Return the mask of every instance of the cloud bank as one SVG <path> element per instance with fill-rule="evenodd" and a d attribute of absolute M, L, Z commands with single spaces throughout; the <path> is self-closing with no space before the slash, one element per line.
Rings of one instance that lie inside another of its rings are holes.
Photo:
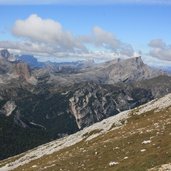
<path fill-rule="evenodd" d="M 35 14 L 33 14 L 24 20 L 17 20 L 14 25 L 12 29 L 12 33 L 17 37 L 18 37 L 20 41 L 13 42 L 11 41 L 0 41 L 0 48 L 7 48 L 17 52 L 24 53 L 30 53 L 35 55 L 42 56 L 64 58 L 70 57 L 81 58 L 101 58 L 106 55 L 103 54 L 108 54 L 107 58 L 112 58 L 119 54 L 123 56 L 129 56 L 127 57 L 133 56 L 134 52 L 132 46 L 128 44 L 123 42 L 113 35 L 112 33 L 108 32 L 97 26 L 92 29 L 91 33 L 87 35 L 75 36 L 67 30 L 63 28 L 62 24 L 57 21 L 50 19 L 44 19 Z M 90 46 L 92 47 L 90 51 Z"/>
<path fill-rule="evenodd" d="M 114 4 L 145 4 L 149 5 L 153 4 L 164 5 L 171 5 L 171 4 L 170 0 L 33 0 L 35 1 L 31 0 L 0 0 L 0 4 L 8 4 L 6 5 L 15 4 L 21 5 L 28 4 L 32 5 L 35 4 L 54 4 L 71 5 L 97 5 Z"/>
<path fill-rule="evenodd" d="M 149 55 L 151 56 L 159 59 L 171 61 L 171 44 L 169 45 L 168 45 L 161 39 L 153 39 L 155 40 L 151 40 L 149 43 L 149 47 L 151 48 L 150 51 Z"/>
<path fill-rule="evenodd" d="M 23 20 L 17 20 L 14 25 L 12 29 L 12 34 L 18 38 L 17 41 L 0 41 L 0 48 L 6 48 L 18 53 L 23 54 L 32 54 L 41 57 L 47 57 L 48 60 L 50 56 L 53 57 L 67 59 L 65 58 L 90 59 L 94 59 L 109 60 L 118 57 L 128 57 L 135 56 L 136 53 L 131 45 L 122 41 L 116 37 L 113 33 L 107 31 L 97 26 L 93 27 L 90 33 L 86 35 L 82 35 L 76 36 L 64 28 L 60 22 L 50 19 L 44 19 L 35 14 L 32 14 L 27 18 Z M 148 54 L 149 56 L 163 60 L 171 61 L 171 45 L 167 45 L 162 39 L 152 39 L 149 43 L 150 50 Z"/>
<path fill-rule="evenodd" d="M 72 51 L 74 51 L 74 47 L 75 48 L 83 50 L 85 48 L 77 41 L 76 41 L 72 34 L 69 32 L 64 30 L 62 26 L 59 22 L 49 19 L 43 19 L 35 14 L 34 14 L 30 16 L 25 20 L 17 20 L 12 30 L 13 34 L 19 37 L 27 38 L 28 39 L 33 42 L 33 41 L 39 43 L 46 43 L 50 45 L 52 45 L 56 44 L 56 48 L 60 51 L 64 49 L 62 48 L 65 47 L 65 50 Z"/>
<path fill-rule="evenodd" d="M 88 44 L 88 43 L 95 46 L 96 47 L 100 49 L 105 49 L 109 51 L 117 53 L 128 56 L 132 56 L 134 53 L 134 51 L 131 45 L 129 44 L 124 43 L 111 33 L 106 31 L 101 28 L 97 26 L 95 26 L 92 30 L 91 34 L 89 35 L 85 35 L 80 37 L 80 40 L 84 43 Z"/>

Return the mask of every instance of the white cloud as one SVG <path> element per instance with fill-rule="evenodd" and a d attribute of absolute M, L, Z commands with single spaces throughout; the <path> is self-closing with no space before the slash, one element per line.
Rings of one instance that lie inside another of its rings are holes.
<path fill-rule="evenodd" d="M 126 4 L 124 3 L 131 4 L 162 4 L 171 5 L 171 1 L 169 0 L 0 0 L 0 4 L 56 4 L 73 5 L 92 5 L 97 4 L 101 5 L 108 4 Z"/>
<path fill-rule="evenodd" d="M 76 41 L 70 32 L 64 30 L 62 26 L 59 22 L 49 19 L 43 19 L 35 14 L 34 14 L 30 16 L 25 20 L 18 20 L 16 21 L 12 31 L 14 35 L 21 37 L 27 38 L 32 41 L 37 42 L 46 43 L 52 45 L 56 44 L 55 45 L 58 50 L 63 49 L 71 51 L 71 50 L 74 51 L 74 47 L 75 48 L 79 49 L 80 47 L 83 51 L 84 47 L 77 41 Z"/>
<path fill-rule="evenodd" d="M 93 35 L 91 36 L 93 40 L 92 41 L 94 40 L 94 44 L 97 46 L 98 46 L 108 49 L 112 51 L 116 51 L 124 55 L 131 56 L 133 55 L 134 51 L 131 45 L 124 43 L 121 41 L 115 36 L 111 33 L 104 30 L 99 27 L 94 27 L 93 30 Z"/>
<path fill-rule="evenodd" d="M 162 39 L 154 39 L 149 42 L 149 46 L 153 48 L 165 48 L 166 46 L 165 41 L 164 43 Z"/>
<path fill-rule="evenodd" d="M 106 31 L 101 28 L 96 26 L 96 27 L 93 28 L 93 37 L 92 37 L 96 46 L 101 46 L 105 48 L 114 49 L 118 48 L 120 44 L 120 41 L 111 33 Z"/>
<path fill-rule="evenodd" d="M 65 60 L 76 59 L 78 60 L 83 59 L 89 59 L 102 60 L 104 61 L 114 59 L 120 57 L 124 58 L 128 58 L 130 56 L 123 54 L 119 54 L 114 52 L 100 51 L 102 50 L 97 51 L 77 52 L 79 53 L 74 52 L 58 51 L 52 46 L 48 46 L 45 44 L 36 43 L 30 42 L 20 42 L 4 41 L 0 41 L 0 49 L 6 48 L 7 49 L 11 51 L 12 53 L 17 54 L 30 54 L 39 57 L 39 60 L 49 60 L 57 58 L 58 59 L 60 58 Z"/>
<path fill-rule="evenodd" d="M 14 25 L 12 31 L 14 35 L 20 38 L 19 41 L 0 41 L 0 48 L 5 48 L 10 49 L 16 52 L 31 54 L 39 56 L 45 56 L 61 58 L 69 58 L 73 57 L 78 58 L 105 58 L 108 60 L 113 58 L 119 55 L 128 57 L 133 56 L 134 52 L 132 46 L 121 41 L 117 38 L 111 33 L 104 30 L 98 26 L 93 28 L 91 33 L 87 35 L 77 36 L 73 36 L 71 32 L 66 31 L 60 23 L 51 19 L 43 19 L 35 14 L 28 16 L 28 18 L 24 20 L 17 20 Z M 95 47 L 91 49 L 87 46 Z"/>
<path fill-rule="evenodd" d="M 119 53 L 123 55 L 132 56 L 134 52 L 134 51 L 131 45 L 125 43 L 121 41 L 115 36 L 112 33 L 108 32 L 97 26 L 92 29 L 92 33 L 90 35 L 84 36 L 83 36 L 80 38 L 83 42 L 92 44 L 97 47 L 100 48 L 106 49 L 112 52 Z"/>
<path fill-rule="evenodd" d="M 171 45 L 167 45 L 162 39 L 153 39 L 155 40 L 151 40 L 149 44 L 150 48 L 151 48 L 149 54 L 150 56 L 155 57 L 159 59 L 171 61 Z"/>
<path fill-rule="evenodd" d="M 30 16 L 25 20 L 18 20 L 16 21 L 13 29 L 13 33 L 18 36 L 28 37 L 29 38 L 34 40 L 43 41 L 48 41 L 55 42 L 55 40 L 59 40 L 63 33 L 61 24 L 52 20 L 48 19 L 44 20 L 35 14 L 34 14 Z"/>
<path fill-rule="evenodd" d="M 35 43 L 31 42 L 26 42 L 22 41 L 22 42 L 4 41 L 0 41 L 0 46 L 1 50 L 3 48 L 9 49 L 13 51 L 15 51 L 19 53 L 34 54 L 46 56 L 53 55 L 54 52 L 55 54 L 55 50 L 50 46 L 46 46 L 46 44 Z"/>

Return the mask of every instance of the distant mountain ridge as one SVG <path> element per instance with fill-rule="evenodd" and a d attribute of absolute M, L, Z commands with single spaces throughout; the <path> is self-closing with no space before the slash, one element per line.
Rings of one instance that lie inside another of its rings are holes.
<path fill-rule="evenodd" d="M 165 73 L 159 70 L 150 67 L 143 63 L 141 57 L 136 57 L 134 58 L 130 58 L 125 60 L 119 59 L 110 61 L 105 63 L 99 64 L 94 65 L 86 69 L 86 68 L 81 70 L 77 73 L 69 74 L 70 75 L 64 74 L 60 75 L 51 73 L 49 75 L 48 83 L 52 83 L 55 82 L 57 86 L 58 85 L 67 85 L 65 84 L 71 85 L 75 83 L 85 82 L 87 81 L 94 82 L 100 84 L 114 84 L 120 82 L 131 82 L 144 80 L 149 79 L 156 77 L 160 75 L 165 75 Z M 41 73 L 40 71 L 38 77 L 42 74 Z"/>
<path fill-rule="evenodd" d="M 134 57 L 126 59 L 117 59 L 113 60 L 103 63 L 99 64 L 95 64 L 94 61 L 88 61 L 66 62 L 61 63 L 47 62 L 40 62 L 32 55 L 25 55 L 17 56 L 15 60 L 12 60 L 13 55 L 12 55 L 6 50 L 1 50 L 1 55 L 8 61 L 9 58 L 9 63 L 14 62 L 18 62 L 20 61 L 26 63 L 30 68 L 36 70 L 32 73 L 34 77 L 44 77 L 44 75 L 49 75 L 48 83 L 54 82 L 58 82 L 58 84 L 72 84 L 81 82 L 86 81 L 92 81 L 97 83 L 112 84 L 119 82 L 125 82 L 138 81 L 153 78 L 160 75 L 165 74 L 165 73 L 159 70 L 152 68 L 147 65 L 143 63 L 141 57 Z M 62 74 L 64 75 L 59 75 L 58 73 Z"/>

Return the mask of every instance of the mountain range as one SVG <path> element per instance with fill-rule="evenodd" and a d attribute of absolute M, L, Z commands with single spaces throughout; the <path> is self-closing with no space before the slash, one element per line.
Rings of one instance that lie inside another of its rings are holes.
<path fill-rule="evenodd" d="M 0 159 L 4 159 L 11 156 L 15 155 L 50 141 L 58 139 L 77 132 L 89 126 L 106 118 L 116 115 L 122 111 L 129 110 L 148 102 L 156 98 L 159 98 L 171 92 L 171 77 L 164 72 L 150 67 L 142 62 L 141 56 L 127 59 L 118 59 L 98 64 L 93 61 L 82 61 L 67 63 L 53 63 L 49 62 L 33 66 L 32 63 L 38 62 L 32 58 L 26 57 L 16 57 L 8 52 L 8 50 L 1 50 L 0 55 L 0 136 L 2 141 L 0 141 Z M 29 63 L 29 59 L 33 62 Z"/>

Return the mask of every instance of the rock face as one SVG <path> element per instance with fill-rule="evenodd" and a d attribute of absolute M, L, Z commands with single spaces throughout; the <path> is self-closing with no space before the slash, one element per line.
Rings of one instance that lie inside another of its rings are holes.
<path fill-rule="evenodd" d="M 136 58 L 131 58 L 126 60 L 120 61 L 116 62 L 118 63 L 113 64 L 111 71 L 109 73 L 109 78 L 107 82 L 107 83 L 112 84 L 119 82 L 125 82 L 138 81 L 153 78 L 162 74 L 165 74 L 160 71 L 153 69 L 150 67 L 144 64 L 141 58 L 142 57 L 134 57 Z"/>
<path fill-rule="evenodd" d="M 30 69 L 28 65 L 24 63 L 17 63 L 15 67 L 15 74 L 22 78 L 25 78 L 23 79 L 28 80 L 31 76 L 31 74 Z"/>
<path fill-rule="evenodd" d="M 32 74 L 32 72 L 28 64 L 18 61 L 16 59 L 13 55 L 8 52 L 8 50 L 1 50 L 0 53 L 0 82 L 5 84 L 5 83 L 10 81 L 14 79 L 20 81 L 18 80 L 22 81 L 21 80 L 30 84 L 36 85 L 37 84 L 37 80 L 36 79 Z"/>
<path fill-rule="evenodd" d="M 112 116 L 122 111 L 130 109 L 135 107 L 146 102 L 154 98 L 153 97 L 151 92 L 152 91 L 141 88 L 137 88 L 131 89 L 129 87 L 126 89 L 120 87 L 114 86 L 104 86 L 91 83 L 87 83 L 85 86 L 80 88 L 74 92 L 73 96 L 69 99 L 70 105 L 69 104 L 71 113 L 74 115 L 79 129 L 81 129 L 87 126 L 89 126 L 96 122 L 100 121 L 107 117 Z"/>
<path fill-rule="evenodd" d="M 77 124 L 79 128 L 80 129 L 86 126 L 88 126 L 92 124 L 105 118 L 115 114 L 119 112 L 120 108 L 119 110 L 118 105 L 114 98 L 112 98 L 111 94 L 107 90 L 103 89 L 99 86 L 95 84 L 87 84 L 85 87 L 81 88 L 80 88 L 74 92 L 73 97 L 69 99 L 70 105 L 70 110 L 71 112 L 74 116 L 76 120 Z"/>
<path fill-rule="evenodd" d="M 31 75 L 31 70 L 29 66 L 25 63 L 20 62 L 15 65 L 15 70 L 14 68 L 15 72 L 14 70 L 15 75 L 16 75 L 20 78 L 33 85 L 36 85 L 37 83 L 37 81 L 35 77 Z"/>
<path fill-rule="evenodd" d="M 2 114 L 8 117 L 9 116 L 11 115 L 16 108 L 17 107 L 14 101 L 7 101 L 3 106 L 0 111 L 0 114 Z"/>
<path fill-rule="evenodd" d="M 155 98 L 159 98 L 165 95 L 171 91 L 171 77 L 165 76 L 160 76 L 155 78 L 137 82 L 124 84 L 126 83 L 111 85 L 105 85 L 101 84 L 101 85 L 93 83 L 88 83 L 78 87 L 73 93 L 69 100 L 69 105 L 71 113 L 73 114 L 76 120 L 78 127 L 81 129 L 94 123 L 103 120 L 103 119 L 116 114 L 122 111 L 134 108 L 135 107 L 147 102 Z"/>

